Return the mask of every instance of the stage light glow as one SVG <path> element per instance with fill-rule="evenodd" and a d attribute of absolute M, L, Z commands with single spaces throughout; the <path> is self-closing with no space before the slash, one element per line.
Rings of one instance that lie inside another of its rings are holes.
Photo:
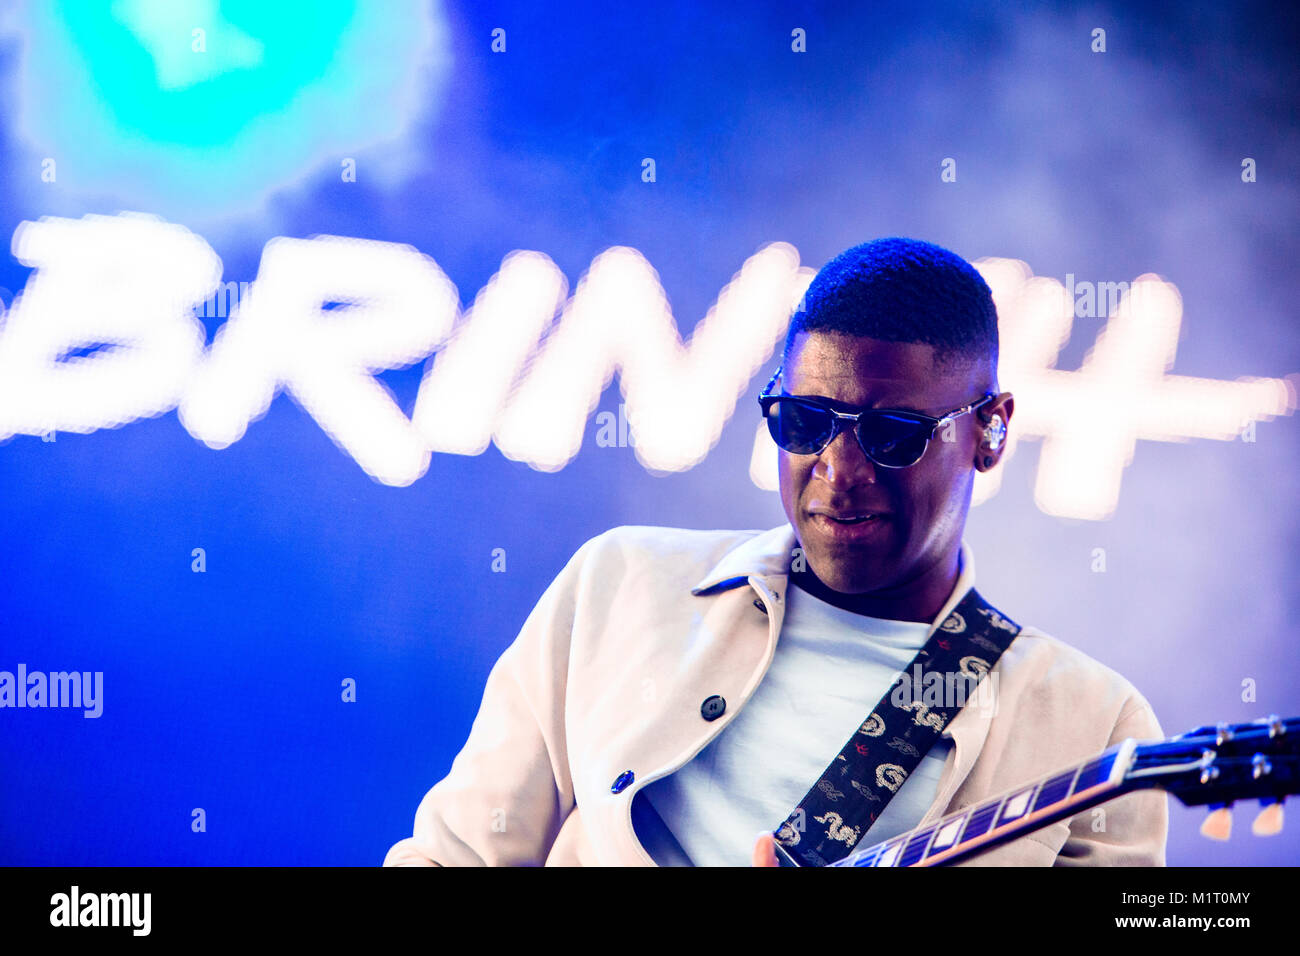
<path fill-rule="evenodd" d="M 513 252 L 504 259 L 501 269 L 478 295 L 449 343 L 430 361 L 418 394 L 413 421 L 433 451 L 466 455 L 479 455 L 488 448 L 494 427 L 517 379 L 567 293 L 567 280 L 547 255 L 535 252 Z"/>
<path fill-rule="evenodd" d="M 12 110 L 13 132 L 38 172 L 44 159 L 54 161 L 60 198 L 116 196 L 187 222 L 221 218 L 259 207 L 269 193 L 324 167 L 339 172 L 341 160 L 366 155 L 361 174 L 375 180 L 398 172 L 416 148 L 406 141 L 417 120 L 438 107 L 451 67 L 448 25 L 437 0 L 386 0 L 384 16 L 365 16 L 357 0 L 266 3 L 252 0 L 70 0 L 48 3 L 32 1 L 11 10 L 6 25 L 22 39 Z M 36 189 L 49 189 L 33 176 Z"/>
<path fill-rule="evenodd" d="M 214 448 L 224 448 L 243 436 L 249 422 L 264 415 L 282 384 L 344 451 L 351 455 L 366 472 L 385 484 L 407 485 L 425 473 L 431 452 L 389 393 L 370 373 L 403 367 L 426 357 L 450 333 L 458 308 L 458 292 L 433 260 L 404 245 L 325 236 L 307 240 L 276 238 L 267 243 L 257 279 L 231 318 L 220 330 L 207 357 L 181 401 L 178 417 L 190 433 Z M 334 303 L 343 307 L 322 311 L 323 306 Z"/>
<path fill-rule="evenodd" d="M 671 472 L 689 469 L 709 452 L 759 365 L 769 357 L 814 272 L 799 267 L 798 253 L 786 243 L 773 243 L 749 258 L 684 346 L 656 271 L 636 250 L 618 246 L 598 256 L 566 306 L 558 326 L 502 416 L 494 438 L 502 453 L 546 472 L 561 469 L 580 448 L 586 422 L 617 370 L 639 462 L 652 471 Z"/>
<path fill-rule="evenodd" d="M 88 216 L 81 220 L 49 219 L 19 224 L 11 246 L 17 260 L 36 269 L 0 326 L 0 439 L 16 434 L 44 435 L 54 431 L 88 432 L 162 414 L 176 405 L 202 352 L 205 332 L 186 305 L 208 296 L 220 281 L 221 262 L 204 241 L 183 227 L 140 216 Z M 98 346 L 109 346 L 78 357 L 68 353 Z"/>
<path fill-rule="evenodd" d="M 1137 278 L 1107 322 L 1077 373 L 1033 369 L 1021 384 L 1030 413 L 1021 433 L 1043 438 L 1034 494 L 1039 508 L 1048 514 L 1097 520 L 1109 516 L 1117 506 L 1123 469 L 1132 462 L 1137 440 L 1186 441 L 1192 438 L 1239 439 L 1247 425 L 1283 414 L 1295 407 L 1285 381 L 1246 378 L 1231 382 L 1166 374 L 1173 365 L 1182 317 L 1182 300 L 1175 286 L 1150 273 Z"/>
<path fill-rule="evenodd" d="M 590 414 L 617 373 L 639 462 L 658 474 L 690 469 L 707 454 L 784 334 L 788 319 L 814 275 L 787 243 L 771 243 L 747 259 L 684 345 L 657 273 L 637 250 L 618 246 L 598 255 L 567 302 L 564 277 L 550 259 L 538 252 L 512 252 L 427 371 L 409 421 L 374 373 L 424 360 L 448 338 L 458 317 L 458 291 L 434 261 L 410 246 L 329 236 L 268 241 L 259 273 L 207 352 L 192 309 L 220 286 L 221 262 L 199 236 L 151 217 L 127 214 L 21 223 L 14 235 L 14 254 L 36 269 L 0 327 L 0 435 L 92 431 L 178 408 L 180 421 L 196 438 L 217 449 L 237 441 L 284 387 L 376 481 L 406 486 L 424 474 L 432 451 L 479 455 L 494 440 L 504 455 L 546 472 L 561 469 L 579 451 Z M 1034 496 L 1047 514 L 1096 520 L 1112 514 L 1137 440 L 1235 439 L 1250 427 L 1296 408 L 1293 378 L 1225 381 L 1171 375 L 1183 309 L 1176 287 L 1152 274 L 1135 279 L 1077 372 L 1052 368 L 1070 332 L 1074 312 L 1064 287 L 1015 260 L 980 260 L 998 303 L 1002 344 L 998 383 L 1017 397 L 1004 466 L 1024 438 L 1044 440 Z M 776 448 L 761 422 L 757 424 L 748 472 L 758 487 L 776 489 Z M 999 468 L 976 477 L 976 502 L 996 492 Z M 544 337 L 562 300 L 560 318 Z"/>

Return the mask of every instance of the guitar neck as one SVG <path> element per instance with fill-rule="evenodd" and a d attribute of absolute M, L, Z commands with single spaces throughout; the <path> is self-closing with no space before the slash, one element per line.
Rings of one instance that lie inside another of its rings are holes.
<path fill-rule="evenodd" d="M 1126 779 L 1138 742 L 1131 738 L 1086 761 L 1020 787 L 992 799 L 854 853 L 830 866 L 936 866 L 954 863 L 1075 814 L 1140 786 Z"/>

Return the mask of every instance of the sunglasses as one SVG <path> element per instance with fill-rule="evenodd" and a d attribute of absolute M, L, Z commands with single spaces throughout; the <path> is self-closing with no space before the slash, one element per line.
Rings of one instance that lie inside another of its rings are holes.
<path fill-rule="evenodd" d="M 757 399 L 774 441 L 779 447 L 794 454 L 819 455 L 844 429 L 853 428 L 860 446 L 869 460 L 884 468 L 902 468 L 917 464 L 939 428 L 981 407 L 996 397 L 993 393 L 937 418 L 906 410 L 869 409 L 854 413 L 840 412 L 818 399 L 770 393 L 781 373 L 780 367 Z"/>

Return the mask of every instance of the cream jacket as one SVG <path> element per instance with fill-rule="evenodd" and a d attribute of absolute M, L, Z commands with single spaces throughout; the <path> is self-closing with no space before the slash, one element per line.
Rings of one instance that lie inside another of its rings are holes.
<path fill-rule="evenodd" d="M 630 815 L 639 789 L 692 760 L 738 714 L 768 670 L 781 629 L 794 529 L 788 524 L 766 531 L 699 531 L 636 526 L 617 527 L 585 542 L 547 589 L 491 672 L 468 739 L 445 777 L 429 790 L 417 809 L 413 835 L 390 848 L 384 865 L 655 865 L 638 840 Z M 1150 705 L 1126 679 L 1071 646 L 1027 625 L 996 664 L 997 707 L 967 705 L 945 730 L 954 743 L 923 824 L 1082 760 L 1127 737 L 1150 739 L 1164 736 Z M 1169 808 L 1161 791 L 1132 793 L 972 858 L 962 865 L 1164 865 Z M 974 556 L 963 542 L 961 575 L 932 632 L 975 581 Z M 727 701 L 723 716 L 704 719 L 700 705 L 715 694 Z M 632 780 L 616 793 L 615 782 L 629 771 Z"/>

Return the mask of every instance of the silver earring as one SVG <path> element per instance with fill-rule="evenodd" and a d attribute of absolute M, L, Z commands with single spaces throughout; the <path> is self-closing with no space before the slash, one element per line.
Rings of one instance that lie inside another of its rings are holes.
<path fill-rule="evenodd" d="M 1006 432 L 1006 427 L 1000 416 L 994 415 L 991 419 L 989 424 L 984 431 L 984 442 L 991 450 L 995 451 L 1000 448 L 1005 438 Z"/>

